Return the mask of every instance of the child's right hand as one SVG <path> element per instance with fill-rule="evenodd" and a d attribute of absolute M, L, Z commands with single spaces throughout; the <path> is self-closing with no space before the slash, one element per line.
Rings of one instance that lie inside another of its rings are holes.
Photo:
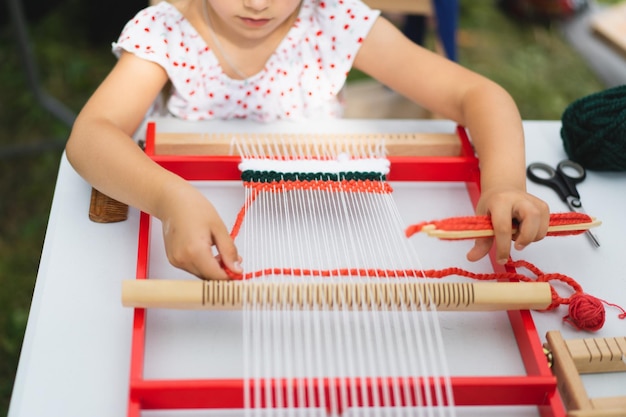
<path fill-rule="evenodd" d="M 226 280 L 228 276 L 222 265 L 237 275 L 243 272 L 240 266 L 241 259 L 226 227 L 212 204 L 198 191 L 189 184 L 183 184 L 172 192 L 165 193 L 159 205 L 159 212 L 157 216 L 161 219 L 163 226 L 163 233 L 166 253 L 169 261 L 173 266 L 187 271 L 203 279 Z M 214 258 L 212 250 L 213 245 L 217 247 L 218 256 Z"/>

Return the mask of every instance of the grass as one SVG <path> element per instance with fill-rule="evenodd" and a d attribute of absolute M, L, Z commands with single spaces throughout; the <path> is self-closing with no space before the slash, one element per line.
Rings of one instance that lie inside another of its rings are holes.
<path fill-rule="evenodd" d="M 498 19 L 478 7 L 467 7 L 463 8 L 463 22 L 460 40 L 460 62 L 504 86 L 516 100 L 524 119 L 559 119 L 565 107 L 573 100 L 604 88 L 578 54 L 574 52 L 561 36 L 559 26 L 554 24 L 536 25 L 523 25 L 508 19 Z M 484 36 L 483 28 L 488 28 L 492 36 Z"/>
<path fill-rule="evenodd" d="M 27 319 L 52 198 L 62 146 L 69 133 L 69 128 L 56 120 L 39 106 L 28 88 L 9 26 L 1 25 L 0 33 L 0 153 L 0 191 L 0 415 L 6 414 Z M 604 88 L 577 54 L 562 40 L 557 25 L 537 25 L 519 24 L 503 17 L 493 6 L 493 1 L 462 2 L 459 54 L 461 63 L 497 81 L 510 91 L 517 102 L 524 119 L 559 119 L 566 105 L 576 99 Z M 107 45 L 89 45 L 67 16 L 73 0 L 66 0 L 30 30 L 44 88 L 76 113 L 114 62 Z M 8 158 L 6 150 L 16 150 L 15 146 L 37 146 L 43 143 L 48 149 L 37 152 L 15 152 Z"/>
<path fill-rule="evenodd" d="M 69 133 L 69 128 L 42 109 L 37 103 L 27 85 L 9 25 L 0 25 L 0 139 L 0 232 L 0 416 L 7 413 L 15 373 L 25 329 L 56 179 L 63 144 Z M 78 111 L 91 92 L 113 63 L 113 58 L 102 52 L 107 47 L 96 50 L 85 44 L 77 44 L 75 34 L 63 31 L 68 25 L 58 12 L 38 22 L 38 26 L 29 28 L 44 87 L 48 92 L 73 110 Z M 27 149 L 43 148 L 40 152 L 27 152 Z"/>

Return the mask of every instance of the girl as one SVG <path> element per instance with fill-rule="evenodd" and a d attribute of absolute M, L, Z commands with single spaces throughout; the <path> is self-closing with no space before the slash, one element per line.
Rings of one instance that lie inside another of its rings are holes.
<path fill-rule="evenodd" d="M 226 279 L 227 275 L 219 263 L 236 273 L 242 272 L 237 250 L 216 210 L 192 185 L 153 163 L 131 139 L 168 81 L 172 87 L 166 110 L 172 116 L 188 120 L 247 118 L 264 122 L 282 119 L 337 117 L 341 115 L 340 93 L 350 67 L 357 68 L 432 111 L 465 126 L 469 131 L 480 159 L 482 193 L 477 213 L 491 215 L 495 231 L 496 256 L 500 263 L 507 262 L 512 238 L 518 250 L 544 237 L 547 231 L 549 212 L 546 203 L 526 193 L 523 132 L 520 115 L 510 96 L 496 84 L 410 42 L 392 24 L 358 0 L 179 0 L 146 8 L 127 24 L 113 50 L 120 59 L 78 115 L 67 145 L 67 157 L 79 174 L 103 193 L 157 217 L 162 221 L 167 257 L 173 265 L 205 279 Z M 475 260 L 487 255 L 493 239 L 478 239 L 468 254 L 468 259 Z M 512 218 L 520 223 L 519 232 L 512 236 Z M 214 244 L 219 254 L 218 259 L 208 256 Z"/>

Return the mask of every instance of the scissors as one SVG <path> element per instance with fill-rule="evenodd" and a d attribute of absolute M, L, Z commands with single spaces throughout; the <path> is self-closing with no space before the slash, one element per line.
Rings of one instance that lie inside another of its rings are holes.
<path fill-rule="evenodd" d="M 530 180 L 536 183 L 552 188 L 569 207 L 571 211 L 581 213 L 586 213 L 582 205 L 576 185 L 581 182 L 586 178 L 586 171 L 583 166 L 573 161 L 567 159 L 558 163 L 556 169 L 547 164 L 539 162 L 531 163 L 527 168 L 527 175 Z M 595 247 L 599 247 L 600 243 L 596 235 L 588 229 L 586 233 Z"/>

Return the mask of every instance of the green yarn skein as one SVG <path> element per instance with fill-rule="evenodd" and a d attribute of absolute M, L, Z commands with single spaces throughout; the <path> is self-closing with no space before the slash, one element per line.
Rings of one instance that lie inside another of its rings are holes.
<path fill-rule="evenodd" d="M 562 116 L 562 122 L 561 135 L 566 153 L 571 160 L 579 163 L 587 169 L 601 171 L 626 171 L 626 85 L 605 90 L 579 99 L 571 103 L 565 110 Z"/>

